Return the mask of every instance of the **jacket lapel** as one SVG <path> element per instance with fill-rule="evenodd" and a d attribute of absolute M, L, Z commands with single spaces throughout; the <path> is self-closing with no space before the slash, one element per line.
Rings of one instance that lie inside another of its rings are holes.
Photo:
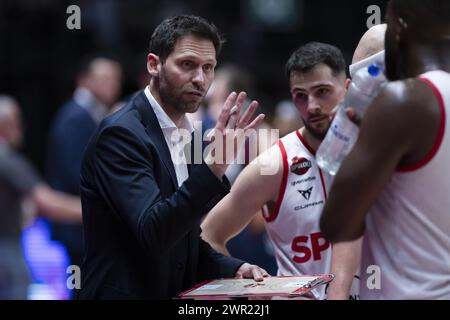
<path fill-rule="evenodd" d="M 192 133 L 191 138 L 191 142 L 186 145 L 185 148 L 185 154 L 187 162 L 187 166 L 189 177 L 193 168 L 195 159 L 194 154 L 195 151 L 194 146 L 195 141 L 194 140 L 194 133 Z"/>
<path fill-rule="evenodd" d="M 137 107 L 142 118 L 142 122 L 145 126 L 146 130 L 159 153 L 161 160 L 168 171 L 170 175 L 174 189 L 178 189 L 178 182 L 175 171 L 170 152 L 161 128 L 151 105 L 148 100 L 143 91 L 141 91 L 135 98 L 135 103 Z"/>

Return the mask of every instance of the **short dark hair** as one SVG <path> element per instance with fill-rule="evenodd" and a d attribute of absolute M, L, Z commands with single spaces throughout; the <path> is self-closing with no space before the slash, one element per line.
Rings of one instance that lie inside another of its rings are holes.
<path fill-rule="evenodd" d="M 324 64 L 330 67 L 334 76 L 337 76 L 345 72 L 346 68 L 345 60 L 341 51 L 341 50 L 334 46 L 327 44 L 316 42 L 310 42 L 298 48 L 291 56 L 286 65 L 286 73 L 289 79 L 293 71 L 306 72 L 311 70 L 319 64 Z"/>
<path fill-rule="evenodd" d="M 164 20 L 153 32 L 149 45 L 149 52 L 158 55 L 163 63 L 172 52 L 176 44 L 177 40 L 187 35 L 195 35 L 210 40 L 214 45 L 216 53 L 216 57 L 219 55 L 224 41 L 215 25 L 200 17 L 191 15 L 182 15 Z"/>
<path fill-rule="evenodd" d="M 405 19 L 405 21 L 420 28 L 425 26 L 432 27 L 438 27 L 447 26 L 446 31 L 448 31 L 450 26 L 450 1 L 446 0 L 391 0 L 389 3 L 390 11 L 394 13 L 395 15 L 400 16 Z"/>

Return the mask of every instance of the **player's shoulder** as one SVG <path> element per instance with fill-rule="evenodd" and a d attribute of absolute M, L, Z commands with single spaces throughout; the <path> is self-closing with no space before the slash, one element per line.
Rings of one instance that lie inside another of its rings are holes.
<path fill-rule="evenodd" d="M 295 131 L 289 133 L 279 139 L 282 143 L 287 143 L 291 140 L 295 140 L 295 142 L 298 138 L 299 130 L 295 130 Z"/>
<path fill-rule="evenodd" d="M 288 148 L 292 147 L 292 142 L 298 140 L 297 131 L 294 131 L 279 139 L 272 144 L 268 149 L 263 152 L 251 162 L 244 172 L 249 175 L 270 176 L 276 177 L 277 176 L 281 176 L 283 172 L 284 162 L 286 151 Z"/>
<path fill-rule="evenodd" d="M 252 175 L 265 176 L 275 176 L 281 173 L 281 169 L 283 166 L 283 161 L 282 154 L 280 148 L 280 140 L 279 140 L 273 144 L 273 145 L 263 152 L 251 162 L 245 171 Z"/>
<path fill-rule="evenodd" d="M 363 121 L 363 127 L 372 129 L 378 132 L 393 133 L 395 136 L 391 142 L 401 143 L 401 141 L 409 144 L 414 143 L 423 138 L 423 132 L 428 128 L 438 127 L 441 119 L 441 112 L 438 100 L 435 94 L 428 84 L 419 78 L 411 78 L 398 81 L 393 81 L 386 84 L 373 103 Z"/>
<path fill-rule="evenodd" d="M 417 108 L 424 111 L 423 106 L 429 104 L 433 101 L 433 92 L 425 82 L 419 78 L 410 78 L 402 80 L 389 82 L 382 90 L 376 100 L 376 104 L 390 112 L 403 111 L 406 107 L 409 112 Z"/>

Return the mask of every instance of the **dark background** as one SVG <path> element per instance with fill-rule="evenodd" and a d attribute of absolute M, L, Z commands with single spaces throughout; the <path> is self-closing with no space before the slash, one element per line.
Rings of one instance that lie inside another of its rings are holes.
<path fill-rule="evenodd" d="M 53 117 L 63 102 L 71 97 L 74 87 L 74 75 L 79 62 L 86 55 L 95 52 L 109 53 L 118 57 L 124 66 L 123 96 L 138 90 L 136 77 L 145 67 L 145 54 L 152 31 L 164 18 L 182 13 L 200 15 L 215 23 L 227 41 L 219 60 L 219 66 L 225 62 L 236 63 L 248 69 L 257 81 L 257 98 L 261 103 L 264 111 L 270 114 L 278 101 L 289 98 L 287 80 L 284 74 L 284 64 L 295 48 L 309 41 L 320 41 L 336 45 L 343 50 L 347 63 L 351 62 L 353 52 L 361 36 L 367 29 L 366 25 L 368 17 L 367 8 L 371 5 L 380 5 L 382 18 L 385 14 L 387 0 L 241 0 L 216 1 L 210 0 L 187 1 L 137 0 L 0 0 L 0 92 L 15 96 L 22 106 L 27 130 L 23 150 L 42 172 L 44 166 L 47 132 Z M 67 6 L 77 4 L 81 9 L 81 30 L 68 30 L 65 22 L 71 15 L 66 13 Z"/>

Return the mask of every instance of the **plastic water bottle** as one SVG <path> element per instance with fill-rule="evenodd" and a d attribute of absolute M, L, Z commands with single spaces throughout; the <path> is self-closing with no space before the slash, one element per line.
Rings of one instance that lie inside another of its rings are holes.
<path fill-rule="evenodd" d="M 353 147 L 359 135 L 359 127 L 352 122 L 345 113 L 350 106 L 361 119 L 363 117 L 368 107 L 381 90 L 386 81 L 383 71 L 383 65 L 374 64 L 368 67 L 358 70 L 353 79 L 344 101 L 339 107 L 336 115 L 324 140 L 316 153 L 317 164 L 324 170 L 332 175 L 337 173 L 343 161 Z"/>

